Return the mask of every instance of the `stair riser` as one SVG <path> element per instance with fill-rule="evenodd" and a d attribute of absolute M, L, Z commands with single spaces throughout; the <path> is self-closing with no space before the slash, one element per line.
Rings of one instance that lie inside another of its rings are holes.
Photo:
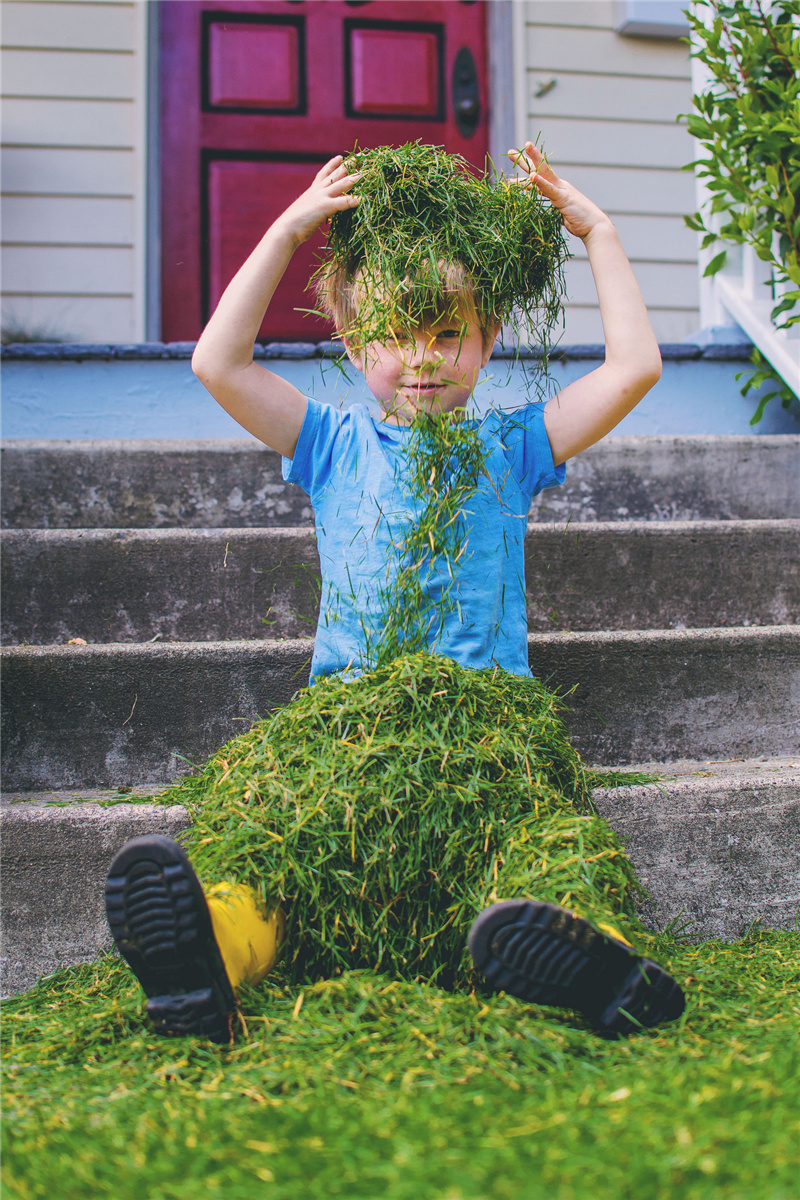
<path fill-rule="evenodd" d="M 132 785 L 176 777 L 189 762 L 202 761 L 227 739 L 287 700 L 306 682 L 313 643 L 309 641 L 132 646 L 11 648 L 4 651 L 5 706 L 3 721 L 4 787 L 8 790 Z M 759 630 L 530 635 L 529 656 L 533 672 L 566 691 L 575 686 L 568 723 L 574 742 L 587 761 L 606 763 L 789 754 L 800 751 L 797 698 L 800 693 L 800 627 Z"/>
<path fill-rule="evenodd" d="M 59 808 L 23 804 L 3 807 L 2 836 L 4 883 L 2 902 L 3 948 L 3 995 L 29 989 L 39 977 L 63 966 L 89 960 L 112 944 L 105 916 L 104 885 L 112 857 L 129 838 L 152 832 L 175 837 L 190 824 L 185 808 L 125 804 L 108 808 L 90 804 Z"/>
<path fill-rule="evenodd" d="M 92 643 L 149 641 L 154 638 L 195 641 L 308 636 L 316 626 L 320 569 L 312 530 L 239 530 L 212 531 L 7 531 L 2 538 L 4 593 L 2 634 L 5 644 L 50 644 L 80 637 Z M 529 629 L 534 630 L 651 629 L 800 623 L 800 521 L 704 523 L 622 523 L 562 529 L 531 525 L 526 544 Z"/>
<path fill-rule="evenodd" d="M 627 850 L 652 896 L 642 915 L 657 929 L 675 918 L 689 926 L 691 937 L 739 937 L 754 920 L 761 920 L 770 927 L 790 928 L 797 917 L 800 882 L 796 852 L 800 832 L 800 773 L 783 770 L 769 778 L 717 780 L 699 778 L 594 793 L 600 810 L 627 840 Z M 104 809 L 92 803 L 56 809 L 36 803 L 3 807 L 3 864 L 4 991 L 7 995 L 30 987 L 42 974 L 91 958 L 110 944 L 103 903 L 103 887 L 110 860 L 128 838 L 147 832 L 176 836 L 189 825 L 185 809 L 123 804 Z"/>
<path fill-rule="evenodd" d="M 8 441 L 3 448 L 3 526 L 21 528 L 213 527 L 292 526 L 312 521 L 309 500 L 299 488 L 282 480 L 280 456 L 251 439 L 210 441 Z M 541 521 L 748 519 L 800 517 L 800 437 L 788 434 L 771 436 L 613 437 L 587 450 L 569 463 L 566 485 L 543 492 L 535 501 L 530 517 Z"/>
<path fill-rule="evenodd" d="M 765 769 L 758 777 L 719 779 L 696 777 L 663 782 L 653 785 L 594 792 L 600 812 L 623 837 L 639 876 L 652 894 L 652 902 L 643 906 L 643 915 L 658 928 L 675 920 L 694 941 L 707 937 L 740 937 L 753 922 L 761 922 L 769 928 L 792 928 L 800 916 L 800 767 L 781 771 Z M 715 764 L 706 764 L 707 774 L 714 774 Z"/>

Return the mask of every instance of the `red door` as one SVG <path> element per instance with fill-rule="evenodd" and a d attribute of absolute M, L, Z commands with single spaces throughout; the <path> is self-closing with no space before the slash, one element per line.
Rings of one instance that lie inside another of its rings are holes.
<path fill-rule="evenodd" d="M 283 0 L 166 0 L 161 4 L 162 202 L 162 340 L 196 340 L 226 285 L 272 221 L 310 181 L 319 164 L 358 143 L 364 147 L 423 139 L 459 153 L 482 169 L 487 151 L 485 4 L 468 0 Z M 298 250 L 274 298 L 260 332 L 262 338 L 316 340 L 330 335 L 330 323 L 295 310 L 314 307 L 313 295 L 305 289 L 325 236 Z"/>

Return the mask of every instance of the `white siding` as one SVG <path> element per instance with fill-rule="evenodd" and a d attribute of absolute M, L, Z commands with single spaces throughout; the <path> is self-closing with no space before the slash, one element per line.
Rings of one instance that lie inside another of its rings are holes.
<path fill-rule="evenodd" d="M 135 341 L 144 339 L 144 260 L 146 56 L 145 4 L 138 0 L 23 0 L 8 0 L 2 6 L 2 187 L 3 325 L 25 332 L 82 341 Z"/>
<path fill-rule="evenodd" d="M 525 109 L 518 134 L 539 142 L 557 170 L 609 212 L 618 228 L 644 294 L 659 341 L 679 341 L 698 328 L 699 306 L 696 237 L 684 227 L 682 216 L 695 210 L 694 174 L 680 169 L 694 157 L 694 145 L 677 116 L 691 110 L 690 62 L 687 44 L 678 41 L 622 37 L 615 32 L 616 6 L 612 0 L 530 0 L 521 7 L 524 14 L 525 85 L 516 92 L 524 97 Z M 575 256 L 566 270 L 569 299 L 563 343 L 602 342 L 602 330 L 591 275 L 581 242 L 570 238 Z M 537 98 L 536 91 L 555 80 L 543 96 Z"/>

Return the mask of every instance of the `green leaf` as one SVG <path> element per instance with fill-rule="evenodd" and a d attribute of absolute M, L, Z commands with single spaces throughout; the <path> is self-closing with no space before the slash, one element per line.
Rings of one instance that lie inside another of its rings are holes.
<path fill-rule="evenodd" d="M 722 251 L 711 259 L 703 273 L 703 277 L 714 276 L 724 265 L 727 258 L 727 251 Z"/>
<path fill-rule="evenodd" d="M 764 411 L 768 402 L 780 393 L 772 392 L 765 396 L 761 397 L 755 412 L 749 423 L 752 427 L 760 422 L 763 417 Z M 744 388 L 741 393 L 745 395 Z"/>

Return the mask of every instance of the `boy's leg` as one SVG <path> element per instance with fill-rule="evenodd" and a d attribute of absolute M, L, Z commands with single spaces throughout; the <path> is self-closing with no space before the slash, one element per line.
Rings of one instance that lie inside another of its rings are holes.
<path fill-rule="evenodd" d="M 230 982 L 234 989 L 242 983 L 259 983 L 275 964 L 285 936 L 285 919 L 279 907 L 266 914 L 251 888 L 244 884 L 219 883 L 210 888 L 205 894 L 214 933 Z"/>
<path fill-rule="evenodd" d="M 236 1005 L 234 989 L 240 982 L 262 978 L 274 963 L 283 933 L 283 917 L 278 910 L 268 915 L 261 911 L 251 891 L 242 885 L 219 885 L 207 899 L 184 850 L 167 836 L 152 835 L 131 839 L 113 859 L 106 884 L 106 908 L 110 929 L 120 952 L 133 970 L 148 997 L 147 1009 L 158 1033 L 168 1036 L 199 1035 L 221 1043 L 231 1039 Z"/>
<path fill-rule="evenodd" d="M 686 1003 L 680 987 L 663 968 L 637 952 L 615 921 L 636 882 L 632 866 L 608 824 L 596 814 L 578 814 L 565 811 L 544 815 L 529 827 L 529 837 L 514 846 L 500 870 L 492 892 L 483 880 L 474 894 L 476 916 L 467 941 L 475 965 L 494 988 L 532 1002 L 573 1008 L 586 1014 L 601 1030 L 625 1034 L 679 1017 Z M 634 941 L 638 921 L 622 917 L 625 930 Z M 492 903 L 499 896 L 519 898 Z"/>
<path fill-rule="evenodd" d="M 679 1017 L 686 1003 L 681 988 L 661 966 L 639 954 L 611 924 L 597 921 L 593 924 L 564 907 L 544 901 L 525 899 L 499 901 L 485 908 L 474 921 L 467 941 L 475 965 L 493 988 L 533 1003 L 567 1007 L 583 1012 L 604 1032 L 626 1034 Z"/>

